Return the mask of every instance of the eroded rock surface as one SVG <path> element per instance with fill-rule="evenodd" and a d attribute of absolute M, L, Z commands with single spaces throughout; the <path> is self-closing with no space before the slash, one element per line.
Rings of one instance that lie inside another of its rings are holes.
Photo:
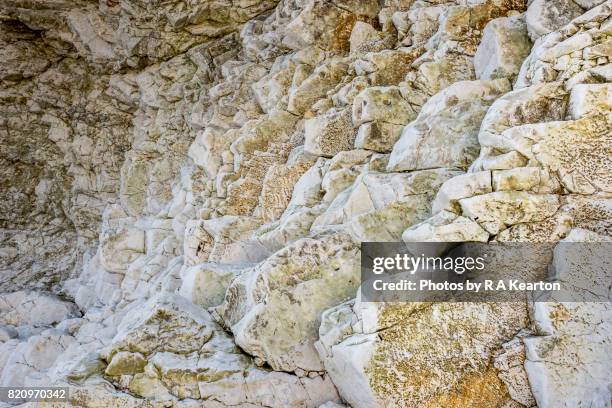
<path fill-rule="evenodd" d="M 70 386 L 71 405 L 87 407 L 446 407 L 609 407 L 612 374 L 610 314 L 605 302 L 593 307 L 566 303 L 366 303 L 359 298 L 359 243 L 365 241 L 448 242 L 479 241 L 565 242 L 609 240 L 612 215 L 612 92 L 610 19 L 612 7 L 610 0 L 485 0 L 471 1 L 267 0 L 252 2 L 174 0 L 169 2 L 0 0 L 0 337 L 0 386 Z M 571 255 L 558 246 L 553 263 L 560 274 Z"/>

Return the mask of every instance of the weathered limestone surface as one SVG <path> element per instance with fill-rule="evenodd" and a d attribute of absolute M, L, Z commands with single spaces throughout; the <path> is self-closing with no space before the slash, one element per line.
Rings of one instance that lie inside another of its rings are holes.
<path fill-rule="evenodd" d="M 326 211 L 314 221 L 311 228 L 313 232 L 324 230 L 330 226 L 343 225 L 357 241 L 388 241 L 397 240 L 402 232 L 406 227 L 423 220 L 430 215 L 430 200 L 443 182 L 460 172 L 450 169 L 437 169 L 408 173 L 367 173 L 359 176 L 350 187 L 341 192 L 329 205 Z"/>
<path fill-rule="evenodd" d="M 322 357 L 343 398 L 354 406 L 372 407 L 385 406 L 486 406 L 492 402 L 501 405 L 513 402 L 496 368 L 491 364 L 493 350 L 512 338 L 527 322 L 526 304 L 502 303 L 496 305 L 448 303 L 428 304 L 406 304 L 380 303 L 360 304 L 358 300 L 354 305 L 344 304 L 325 313 L 320 330 L 320 340 L 317 346 Z M 470 347 L 463 346 L 469 338 Z"/>
<path fill-rule="evenodd" d="M 509 78 L 515 77 L 518 73 L 523 60 L 529 55 L 531 44 L 529 40 L 526 25 L 522 18 L 518 17 L 502 17 L 491 21 L 485 28 L 482 40 L 474 57 L 474 61 L 476 77 L 480 79 Z"/>
<path fill-rule="evenodd" d="M 541 242 L 560 240 L 578 234 L 570 227 L 582 225 L 586 216 L 590 231 L 602 231 L 598 219 L 608 213 L 609 203 L 607 188 L 610 184 L 609 140 L 602 140 L 598 129 L 609 136 L 610 94 L 607 79 L 587 74 L 593 66 L 575 69 L 573 76 L 534 76 L 540 50 L 537 44 L 523 66 L 516 88 L 493 103 L 477 126 L 480 154 L 466 174 L 452 178 L 441 186 L 433 203 L 433 217 L 405 230 L 401 238 L 410 242 L 513 240 Z M 453 353 L 450 346 L 435 346 L 437 329 L 453 322 L 450 316 L 435 324 L 429 320 L 442 315 L 441 310 L 429 315 L 430 305 L 399 305 L 362 303 L 358 300 L 341 305 L 324 313 L 317 348 L 342 397 L 354 406 L 491 406 L 492 402 L 501 406 L 574 406 L 584 404 L 606 406 L 611 395 L 601 383 L 602 367 L 609 359 L 601 335 L 609 325 L 609 317 L 602 317 L 605 307 L 586 318 L 583 310 L 567 310 L 571 306 L 542 303 L 534 305 L 543 322 L 556 329 L 543 330 L 525 320 L 525 309 L 512 309 L 491 327 L 500 328 L 511 319 L 516 324 L 506 338 L 493 340 L 495 350 L 487 360 L 494 363 L 479 369 L 472 361 L 469 374 L 459 374 L 464 366 L 456 360 L 450 367 L 438 367 L 433 359 L 421 364 L 419 358 L 434 359 L 440 347 L 455 358 L 470 356 L 464 346 L 461 353 Z M 580 17 L 564 36 L 578 35 L 587 18 L 594 33 L 600 28 L 596 21 L 610 15 L 610 5 L 606 3 Z M 474 324 L 478 319 L 468 318 L 471 306 L 455 306 L 463 324 Z M 436 383 L 439 376 L 460 376 L 456 390 L 438 395 L 444 387 L 454 387 L 452 380 Z M 426 333 L 422 347 L 428 349 L 426 353 L 409 349 L 418 343 L 421 333 Z M 567 324 L 551 323 L 559 314 L 559 310 L 566 310 Z M 401 138 L 390 157 L 389 168 L 397 162 Z M 588 235 L 594 241 L 608 240 L 609 230 L 601 235 Z M 552 65 L 567 52 L 560 50 L 547 61 Z M 593 44 L 588 40 L 571 42 L 573 48 Z M 404 327 L 412 320 L 424 325 L 422 329 Z M 415 155 L 415 149 L 401 148 L 405 155 Z M 588 199 L 576 201 L 574 194 L 579 192 Z M 541 12 L 545 20 L 541 24 L 549 24 L 552 18 Z M 471 333 L 471 342 L 478 342 L 478 334 Z M 573 379 L 568 383 L 561 380 L 563 374 Z M 557 265 L 572 265 L 567 261 L 557 260 Z M 428 160 L 433 152 L 423 148 Z M 529 9 L 542 6 L 533 1 Z M 582 132 L 589 134 L 588 141 L 581 137 Z M 454 328 L 452 339 L 462 329 Z M 475 346 L 482 354 L 487 347 Z M 555 45 L 557 33 L 549 38 Z M 501 76 L 513 77 L 515 70 Z M 606 36 L 596 35 L 598 43 Z M 574 338 L 569 333 L 584 333 Z M 404 132 L 419 121 L 418 117 Z M 487 316 L 482 309 L 477 315 Z M 576 370 L 570 375 L 565 369 Z"/>
<path fill-rule="evenodd" d="M 482 120 L 490 104 L 500 96 L 510 90 L 510 84 L 506 79 L 489 81 L 459 81 L 430 98 L 422 108 L 417 118 L 405 127 L 399 140 L 395 144 L 387 167 L 389 171 L 403 171 L 447 167 L 467 168 L 478 155 L 479 147 L 477 134 Z"/>
<path fill-rule="evenodd" d="M 533 387 L 533 393 L 538 405 L 544 407 L 578 405 L 583 401 L 588 401 L 595 406 L 605 406 L 609 398 L 609 391 L 605 391 L 608 381 L 605 377 L 611 360 L 609 353 L 610 349 L 607 339 L 611 324 L 607 317 L 610 307 L 606 302 L 574 302 L 552 301 L 538 304 L 534 312 L 535 324 L 538 330 L 536 335 L 525 339 L 526 359 L 525 368 Z M 599 235 L 591 231 L 574 228 L 562 242 L 588 242 L 592 245 L 582 245 L 578 248 L 569 246 L 557 246 L 553 265 L 557 275 L 569 281 L 571 290 L 580 291 L 584 286 L 584 279 L 596 281 L 594 288 L 603 288 L 596 272 L 606 269 L 599 256 L 595 255 L 601 248 L 602 241 L 609 241 L 609 237 Z M 593 275 L 586 277 L 576 269 L 574 260 L 579 259 L 582 265 L 588 265 Z M 603 299 L 608 296 L 599 289 L 597 293 L 593 293 L 597 299 Z M 572 375 L 568 375 L 567 369 L 573 370 Z M 546 378 L 545 382 L 540 380 Z"/>
<path fill-rule="evenodd" d="M 359 247 L 345 234 L 333 234 L 316 239 L 304 238 L 276 253 L 260 265 L 241 274 L 228 288 L 224 301 L 215 311 L 223 325 L 231 329 L 238 345 L 250 354 L 255 355 L 277 370 L 311 372 L 321 371 L 323 367 L 313 346 L 318 331 L 319 319 L 322 311 L 353 296 L 359 283 Z"/>
<path fill-rule="evenodd" d="M 475 1 L 265 0 L 250 2 L 211 0 L 0 1 L 0 386 L 69 386 L 71 405 L 86 407 L 418 407 L 547 408 L 610 407 L 612 326 L 608 304 L 570 304 L 557 300 L 545 303 L 367 303 L 360 300 L 360 241 L 448 242 L 598 242 L 610 240 L 612 212 L 612 91 L 611 0 L 479 0 Z M 571 258 L 598 261 L 591 253 L 572 253 L 559 244 L 553 260 L 554 271 L 570 276 Z M 609 292 L 594 293 L 609 301 Z"/>

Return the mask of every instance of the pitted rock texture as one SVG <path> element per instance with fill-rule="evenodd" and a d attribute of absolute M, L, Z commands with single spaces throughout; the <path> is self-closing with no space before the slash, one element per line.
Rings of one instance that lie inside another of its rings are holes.
<path fill-rule="evenodd" d="M 86 407 L 424 407 L 541 408 L 610 407 L 612 330 L 609 301 L 590 308 L 561 302 L 485 304 L 371 304 L 358 298 L 360 241 L 451 242 L 475 241 L 596 242 L 610 241 L 612 213 L 612 41 L 610 0 L 363 0 L 151 1 L 129 0 L 0 0 L 0 377 L 0 386 L 68 386 L 71 405 Z M 567 257 L 590 255 L 566 253 L 559 244 L 552 264 L 561 274 L 568 269 Z"/>

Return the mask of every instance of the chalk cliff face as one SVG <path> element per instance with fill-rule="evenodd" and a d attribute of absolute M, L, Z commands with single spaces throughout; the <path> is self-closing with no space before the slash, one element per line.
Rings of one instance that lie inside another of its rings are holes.
<path fill-rule="evenodd" d="M 71 403 L 83 407 L 137 406 L 350 407 L 609 407 L 612 372 L 612 326 L 610 304 L 371 304 L 357 298 L 361 241 L 514 241 L 541 242 L 609 240 L 612 215 L 612 1 L 592 0 L 266 0 L 244 1 L 216 0 L 0 0 L 0 386 L 69 385 Z"/>

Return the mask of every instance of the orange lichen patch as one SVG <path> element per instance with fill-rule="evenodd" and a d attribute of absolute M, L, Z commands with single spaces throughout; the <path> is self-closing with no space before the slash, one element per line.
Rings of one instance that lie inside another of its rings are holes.
<path fill-rule="evenodd" d="M 529 323 L 526 303 L 499 303 L 501 304 L 467 303 L 397 304 L 383 309 L 379 315 L 380 327 L 387 327 L 377 332 L 380 338 L 366 372 L 369 378 L 372 389 L 384 406 L 411 407 L 453 407 L 458 406 L 495 407 L 506 399 L 507 392 L 494 372 L 488 372 L 495 351 Z M 482 402 L 489 398 L 496 404 L 490 405 L 475 404 L 481 399 L 475 397 L 480 394 L 484 395 Z M 481 390 L 473 393 L 468 390 L 472 387 Z M 444 403 L 453 401 L 457 404 L 445 405 Z M 474 401 L 475 405 L 461 403 Z"/>
<path fill-rule="evenodd" d="M 379 317 L 379 326 L 384 328 L 393 326 L 404 321 L 413 313 L 417 313 L 431 305 L 429 302 L 401 302 L 397 303 L 385 303 L 384 310 Z M 392 333 L 386 333 L 385 336 L 389 336 Z"/>
<path fill-rule="evenodd" d="M 511 399 L 504 383 L 499 379 L 496 368 L 489 367 L 482 373 L 475 373 L 466 375 L 459 385 L 451 393 L 437 397 L 431 400 L 422 407 L 429 408 L 494 408 L 503 406 Z"/>
<path fill-rule="evenodd" d="M 562 304 L 552 304 L 550 307 L 549 317 L 555 329 L 559 329 L 563 324 L 571 318 L 571 315 L 567 308 Z"/>

